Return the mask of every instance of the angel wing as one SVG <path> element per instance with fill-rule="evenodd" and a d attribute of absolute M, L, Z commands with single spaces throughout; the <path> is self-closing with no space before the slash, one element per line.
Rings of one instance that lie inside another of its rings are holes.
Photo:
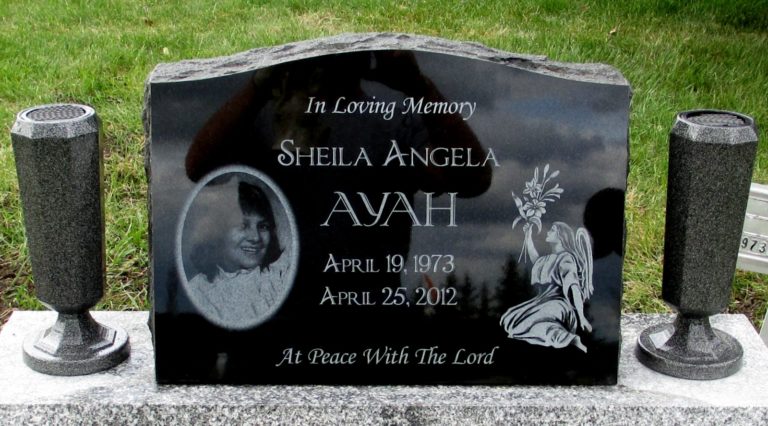
<path fill-rule="evenodd" d="M 582 227 L 576 231 L 575 239 L 576 241 L 576 256 L 580 272 L 581 272 L 580 281 L 582 293 L 584 296 L 585 302 L 590 298 L 594 290 L 592 279 L 593 259 L 592 254 L 590 237 L 586 229 Z"/>

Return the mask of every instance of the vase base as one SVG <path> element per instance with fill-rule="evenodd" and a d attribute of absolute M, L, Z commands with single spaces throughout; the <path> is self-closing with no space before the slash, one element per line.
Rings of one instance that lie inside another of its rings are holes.
<path fill-rule="evenodd" d="M 650 369 L 674 377 L 698 380 L 712 380 L 727 377 L 737 372 L 742 367 L 743 349 L 736 339 L 723 331 L 711 328 L 708 318 L 692 320 L 679 316 L 675 323 L 662 324 L 650 327 L 642 332 L 637 341 L 636 354 L 640 362 Z"/>
<path fill-rule="evenodd" d="M 112 368 L 127 359 L 130 353 L 130 346 L 127 332 L 121 328 L 104 326 L 97 322 L 86 312 L 81 314 L 60 314 L 53 326 L 30 335 L 23 344 L 23 358 L 26 365 L 32 369 L 41 373 L 60 376 L 73 376 L 90 374 Z"/>

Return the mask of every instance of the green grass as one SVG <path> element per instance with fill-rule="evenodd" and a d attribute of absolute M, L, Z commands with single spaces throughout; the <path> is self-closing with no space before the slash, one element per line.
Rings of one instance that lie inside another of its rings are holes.
<path fill-rule="evenodd" d="M 113 309 L 148 309 L 147 219 L 141 116 L 144 80 L 156 63 L 232 54 L 246 49 L 347 32 L 387 31 L 426 34 L 455 40 L 469 40 L 510 51 L 544 55 L 559 61 L 609 63 L 623 72 L 634 88 L 631 121 L 631 169 L 627 199 L 628 238 L 625 271 L 625 311 L 658 311 L 666 309 L 660 298 L 666 180 L 667 134 L 677 111 L 705 107 L 735 110 L 752 115 L 760 124 L 768 121 L 768 2 L 754 0 L 691 2 L 664 0 L 640 0 L 631 2 L 546 0 L 496 1 L 213 1 L 193 0 L 173 5 L 158 1 L 70 1 L 44 2 L 7 0 L 0 5 L 0 121 L 5 124 L 0 141 L 0 317 L 3 307 L 40 308 L 34 297 L 25 246 L 9 132 L 16 113 L 26 107 L 51 102 L 79 102 L 93 105 L 103 118 L 106 141 L 105 173 L 108 258 L 107 273 L 108 294 L 99 307 Z M 739 272 L 735 281 L 734 311 L 748 312 L 755 319 L 762 318 L 768 298 L 768 283 L 763 275 Z M 768 147 L 760 146 L 753 180 L 768 183 Z"/>

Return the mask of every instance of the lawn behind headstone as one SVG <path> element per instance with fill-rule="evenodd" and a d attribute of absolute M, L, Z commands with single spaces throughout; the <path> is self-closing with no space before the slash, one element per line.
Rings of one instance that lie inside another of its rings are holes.
<path fill-rule="evenodd" d="M 181 4 L 99 1 L 65 2 L 7 1 L 0 5 L 0 120 L 6 127 L 0 138 L 0 321 L 12 308 L 38 309 L 25 243 L 14 163 L 9 134 L 16 113 L 29 106 L 60 102 L 76 102 L 92 105 L 102 117 L 105 142 L 105 187 L 107 247 L 107 295 L 97 307 L 101 309 L 149 309 L 146 192 L 141 114 L 145 78 L 157 63 L 233 54 L 248 49 L 349 32 L 385 31 L 423 34 L 457 40 L 466 40 L 513 52 L 545 55 L 555 61 L 607 63 L 619 69 L 633 86 L 629 188 L 626 199 L 627 237 L 623 310 L 649 312 L 667 310 L 660 297 L 666 188 L 668 132 L 677 112 L 699 108 L 730 109 L 753 116 L 760 127 L 768 121 L 768 3 L 717 0 L 694 6 L 671 0 L 642 0 L 634 2 L 585 1 L 453 2 L 430 0 L 414 2 L 230 1 L 192 1 Z M 763 275 L 738 271 L 730 312 L 745 312 L 756 324 L 761 321 L 768 298 L 768 283 Z M 768 183 L 768 150 L 764 143 L 759 146 L 753 181 Z"/>

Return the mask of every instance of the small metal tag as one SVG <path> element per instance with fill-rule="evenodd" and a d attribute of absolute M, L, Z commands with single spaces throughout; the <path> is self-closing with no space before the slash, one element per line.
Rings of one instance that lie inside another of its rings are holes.
<path fill-rule="evenodd" d="M 745 220 L 739 247 L 737 268 L 760 273 L 768 273 L 768 186 L 754 183 L 751 184 Z M 762 339 L 768 346 L 768 313 L 767 311 L 760 333 Z"/>
<path fill-rule="evenodd" d="M 768 273 L 768 185 L 763 185 L 752 182 L 747 208 L 744 226 L 739 246 L 739 251 L 737 265 L 739 269 L 762 273 Z"/>

